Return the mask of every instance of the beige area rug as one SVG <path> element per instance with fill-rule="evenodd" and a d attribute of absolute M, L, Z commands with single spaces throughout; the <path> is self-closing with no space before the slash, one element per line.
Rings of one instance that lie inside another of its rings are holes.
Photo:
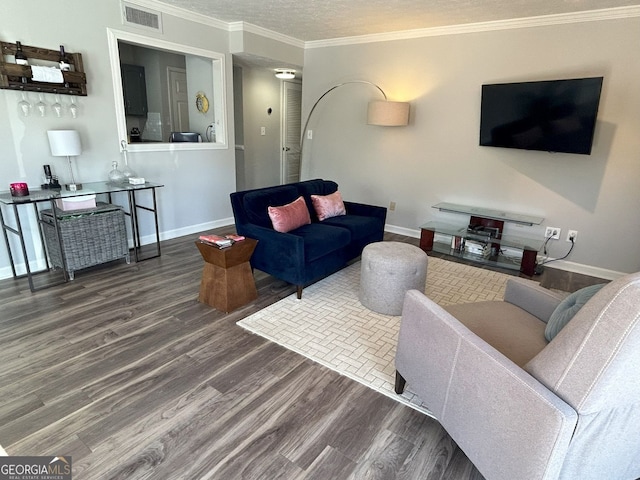
<path fill-rule="evenodd" d="M 294 294 L 238 322 L 241 327 L 294 351 L 310 359 L 426 414 L 433 416 L 412 392 L 409 384 L 401 397 L 394 392 L 395 370 L 394 364 L 395 350 L 401 317 L 379 314 L 362 306 L 358 299 L 360 272 L 360 261 L 304 289 L 302 299 L 298 300 Z M 453 304 L 502 299 L 508 275 L 436 258 L 429 257 L 426 291 L 427 296 L 442 306 Z"/>

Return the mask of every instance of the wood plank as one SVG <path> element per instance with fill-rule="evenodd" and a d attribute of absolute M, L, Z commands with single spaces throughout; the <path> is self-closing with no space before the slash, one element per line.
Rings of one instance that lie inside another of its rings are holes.
<path fill-rule="evenodd" d="M 353 460 L 357 460 L 370 445 L 379 425 L 389 413 L 395 405 L 394 401 L 380 394 L 361 385 L 345 389 L 346 379 L 340 378 L 325 387 L 321 393 L 318 403 L 313 405 L 317 411 L 317 417 L 305 419 L 310 428 L 303 437 L 290 439 L 287 446 L 281 451 L 290 459 L 307 470 L 327 444 L 336 448 Z M 297 414 L 304 416 L 304 411 Z"/>
<path fill-rule="evenodd" d="M 396 478 L 398 473 L 403 468 L 404 464 L 416 447 L 414 444 L 387 430 L 383 430 L 376 435 L 367 451 L 355 466 L 351 474 L 348 478 L 354 480 L 368 479 L 373 480 L 384 480 Z"/>
<path fill-rule="evenodd" d="M 425 478 L 431 475 L 437 478 L 442 478 L 447 467 L 451 463 L 454 453 L 458 449 L 454 442 L 441 426 L 433 424 L 430 429 L 425 431 L 422 442 L 412 455 L 410 462 L 406 463 L 401 471 L 399 471 L 397 476 L 398 480 L 411 480 L 417 478 Z M 461 474 L 460 478 L 468 478 Z"/>
<path fill-rule="evenodd" d="M 332 478 L 339 479 L 344 479 L 349 478 L 349 473 L 353 471 L 357 464 L 338 450 L 328 445 L 309 467 L 306 471 L 304 476 L 299 478 L 306 480 L 323 480 Z M 365 477 L 358 477 L 357 478 L 362 479 Z"/>
<path fill-rule="evenodd" d="M 0 405 L 0 425 L 5 425 L 40 408 L 44 407 L 44 403 L 37 396 L 32 393 L 27 394 L 11 400 L 5 399 Z"/>
<path fill-rule="evenodd" d="M 133 478 L 140 478 L 143 474 L 145 466 L 138 463 L 138 459 L 153 457 L 155 463 L 154 474 L 159 478 L 170 478 L 173 472 L 179 471 L 183 478 L 205 478 L 211 474 L 215 478 L 225 478 L 216 475 L 235 454 L 243 452 L 243 446 L 249 445 L 254 438 L 263 434 L 275 417 L 277 412 L 293 402 L 295 398 L 295 386 L 313 382 L 308 374 L 309 368 L 301 364 L 299 368 L 281 380 L 264 384 L 250 396 L 246 397 L 242 393 L 249 383 L 234 391 L 235 395 L 221 397 L 219 402 L 194 414 L 189 422 L 177 426 L 164 436 L 149 443 L 135 456 L 128 458 L 119 466 L 108 474 L 111 479 L 129 474 Z M 273 391 L 286 390 L 287 397 L 274 399 Z"/>
<path fill-rule="evenodd" d="M 0 426 L 0 437 L 4 445 L 10 445 L 20 439 L 28 436 L 53 423 L 55 423 L 90 404 L 91 400 L 82 392 L 75 392 L 73 393 L 20 416 Z"/>

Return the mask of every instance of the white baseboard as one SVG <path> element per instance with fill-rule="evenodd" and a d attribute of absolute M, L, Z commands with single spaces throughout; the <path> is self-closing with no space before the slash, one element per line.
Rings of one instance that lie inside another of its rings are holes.
<path fill-rule="evenodd" d="M 214 229 L 227 226 L 236 225 L 233 217 L 228 218 L 204 223 L 167 231 L 163 232 L 160 232 L 160 240 L 166 240 Z M 155 242 L 155 234 L 151 234 L 140 238 L 143 245 Z"/>
<path fill-rule="evenodd" d="M 40 271 L 46 269 L 46 263 L 43 257 L 38 259 L 29 261 L 30 272 L 35 272 Z M 5 267 L 0 268 L 0 279 L 13 278 L 13 273 L 10 265 Z M 18 275 L 26 275 L 26 270 L 24 262 L 15 265 L 16 271 Z"/>
<path fill-rule="evenodd" d="M 552 264 L 548 267 L 561 270 L 609 280 L 614 280 L 622 276 L 626 275 L 626 273 L 577 263 L 563 260 L 554 260 Z"/>
<path fill-rule="evenodd" d="M 420 230 L 409 229 L 404 227 L 400 227 L 392 225 L 386 224 L 385 227 L 385 231 L 392 233 L 406 236 L 414 238 L 420 238 Z"/>
<path fill-rule="evenodd" d="M 613 280 L 626 274 L 626 273 L 578 263 L 562 260 L 554 260 L 550 266 L 548 267 L 566 271 L 591 276 L 608 280 Z M 421 231 L 387 224 L 385 227 L 385 231 L 414 238 L 420 238 L 420 232 Z"/>

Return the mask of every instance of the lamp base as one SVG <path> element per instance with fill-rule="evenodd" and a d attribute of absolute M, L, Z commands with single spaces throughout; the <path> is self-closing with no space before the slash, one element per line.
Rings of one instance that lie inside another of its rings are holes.
<path fill-rule="evenodd" d="M 80 183 L 73 183 L 69 184 L 65 184 L 65 189 L 68 191 L 73 191 L 82 190 L 82 184 Z"/>

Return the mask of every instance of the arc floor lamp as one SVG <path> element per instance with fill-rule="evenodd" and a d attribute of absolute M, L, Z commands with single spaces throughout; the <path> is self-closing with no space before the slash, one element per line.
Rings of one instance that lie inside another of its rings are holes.
<path fill-rule="evenodd" d="M 304 141 L 306 137 L 309 123 L 314 111 L 320 102 L 329 94 L 337 89 L 347 85 L 358 84 L 362 84 L 371 86 L 378 90 L 384 98 L 384 100 L 370 101 L 368 105 L 367 120 L 367 124 L 379 126 L 404 126 L 408 125 L 409 119 L 410 104 L 406 102 L 389 101 L 385 92 L 381 87 L 371 82 L 364 80 L 354 80 L 338 84 L 330 88 L 321 95 L 316 101 L 311 108 L 301 133 L 300 150 L 300 172 L 301 174 L 302 161 L 304 150 Z"/>

